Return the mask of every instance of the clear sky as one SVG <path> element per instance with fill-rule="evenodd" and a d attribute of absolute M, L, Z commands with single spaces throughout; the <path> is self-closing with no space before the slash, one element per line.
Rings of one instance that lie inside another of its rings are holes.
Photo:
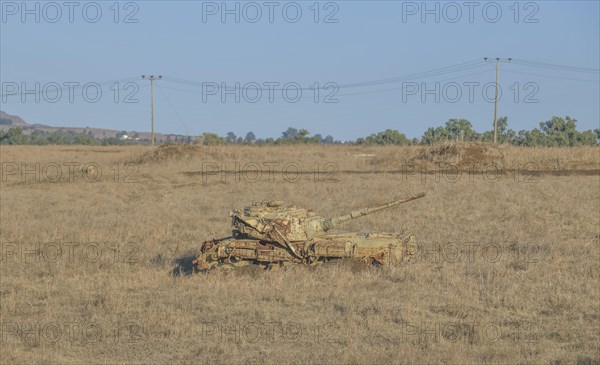
<path fill-rule="evenodd" d="M 155 115 L 157 132 L 199 135 L 206 130 L 223 135 L 230 131 L 242 136 L 251 130 L 259 137 L 277 137 L 290 126 L 347 140 L 389 129 L 397 129 L 411 137 L 420 136 L 427 127 L 443 125 L 449 118 L 467 118 L 479 132 L 492 129 L 493 99 L 494 64 L 483 62 L 484 57 L 514 58 L 512 62 L 500 64 L 501 96 L 498 115 L 508 117 L 510 129 L 530 129 L 555 115 L 577 118 L 579 130 L 599 128 L 600 9 L 598 1 L 478 2 L 323 1 L 265 2 L 138 1 L 134 2 L 29 2 L 1 0 L 1 4 L 0 43 L 1 109 L 31 122 L 60 126 L 83 126 L 142 131 L 150 130 L 150 87 L 141 75 L 163 75 L 163 79 L 155 82 Z M 35 89 L 39 82 L 39 102 L 34 94 L 22 95 L 24 89 Z M 85 96 L 82 87 L 72 87 L 69 101 L 69 85 L 88 84 Z M 102 96 L 95 97 L 97 83 L 102 85 Z M 62 85 L 62 94 L 57 96 L 55 85 Z M 296 92 L 302 92 L 302 99 L 295 100 Z M 320 87 L 316 96 L 315 83 Z"/>

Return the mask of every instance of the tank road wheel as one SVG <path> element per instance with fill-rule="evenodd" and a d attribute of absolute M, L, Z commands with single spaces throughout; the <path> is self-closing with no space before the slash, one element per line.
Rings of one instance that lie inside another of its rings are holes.
<path fill-rule="evenodd" d="M 198 257 L 194 260 L 191 262 L 196 266 L 199 271 L 207 271 L 212 269 L 218 266 L 219 262 L 215 260 L 212 260 L 210 254 L 204 253 Z"/>
<path fill-rule="evenodd" d="M 251 261 L 247 260 L 244 260 L 233 257 L 230 258 L 222 262 L 219 266 L 220 267 L 227 270 L 234 269 L 241 267 L 246 266 L 251 264 Z"/>

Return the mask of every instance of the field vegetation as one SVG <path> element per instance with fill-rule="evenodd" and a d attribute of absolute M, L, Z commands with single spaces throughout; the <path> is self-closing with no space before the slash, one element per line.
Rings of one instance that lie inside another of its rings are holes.
<path fill-rule="evenodd" d="M 552 148 L 523 148 L 506 145 L 449 143 L 432 146 L 367 146 L 325 145 L 245 146 L 165 145 L 155 149 L 142 146 L 0 146 L 0 210 L 0 310 L 2 363 L 59 364 L 104 363 L 148 364 L 220 363 L 301 364 L 382 363 L 439 364 L 600 364 L 600 151 L 598 147 Z M 190 263 L 204 240 L 230 234 L 228 211 L 257 201 L 278 199 L 331 216 L 423 191 L 428 196 L 394 209 L 346 223 L 344 231 L 399 231 L 410 227 L 419 244 L 416 257 L 400 266 L 376 269 L 349 262 L 333 262 L 315 267 L 290 267 L 275 271 L 242 270 L 230 272 L 195 273 Z"/>

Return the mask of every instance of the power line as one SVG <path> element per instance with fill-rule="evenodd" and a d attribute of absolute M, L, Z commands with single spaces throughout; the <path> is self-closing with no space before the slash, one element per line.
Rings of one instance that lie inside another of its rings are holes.
<path fill-rule="evenodd" d="M 348 93 L 340 94 L 340 96 L 347 96 L 360 95 L 377 93 L 391 91 L 395 91 L 403 89 L 403 87 L 395 87 L 393 88 L 367 91 L 363 92 Z M 480 71 L 463 75 L 456 76 L 440 80 L 438 80 L 438 82 L 442 82 L 446 81 L 460 79 L 458 78 L 473 76 L 481 74 L 488 72 L 488 70 L 482 70 L 484 71 Z"/>
<path fill-rule="evenodd" d="M 186 89 L 176 88 L 168 86 L 162 85 L 158 86 L 157 84 L 157 88 L 162 89 L 166 89 L 185 92 L 196 94 L 202 94 L 202 91 L 194 90 L 190 90 Z"/>
<path fill-rule="evenodd" d="M 337 85 L 338 89 L 350 88 L 374 86 L 428 78 L 472 70 L 486 66 L 486 63 L 479 60 L 473 60 L 438 68 L 426 71 L 387 78 L 364 81 Z M 564 71 L 586 73 L 599 73 L 599 69 L 553 64 L 535 61 L 516 59 L 512 59 L 513 64 L 520 66 L 535 68 L 543 68 L 558 71 Z M 586 80 L 564 77 L 531 73 L 523 72 L 512 70 L 507 70 L 507 72 L 518 73 L 535 76 L 568 80 L 590 82 L 598 82 L 593 80 Z M 164 81 L 192 86 L 200 86 L 204 84 L 203 82 L 181 79 L 173 77 L 163 77 Z M 101 87 L 114 85 L 116 83 L 134 81 L 137 77 L 126 78 L 97 83 Z M 66 87 L 58 85 L 51 88 L 57 92 L 62 92 L 66 90 L 80 90 L 84 85 Z M 22 92 L 11 94 L 0 94 L 0 97 L 31 95 L 37 95 L 42 94 L 43 90 L 36 92 Z M 175 90 L 197 93 L 195 91 L 171 88 Z M 300 88 L 304 91 L 310 90 L 314 90 L 317 88 Z M 280 91 L 285 90 L 280 88 L 274 88 L 271 90 Z M 346 95 L 357 95 L 363 93 L 345 94 Z M 379 92 L 377 90 L 365 92 Z M 323 85 L 320 89 L 326 89 Z"/>
<path fill-rule="evenodd" d="M 532 73 L 506 69 L 505 72 L 550 78 L 561 79 L 573 81 L 592 82 L 597 83 L 600 81 L 564 77 Z M 347 96 L 364 95 L 395 91 L 403 89 L 402 85 L 401 87 L 396 87 L 363 91 L 353 92 L 349 92 L 338 94 L 338 96 Z M 459 75 L 441 79 L 435 81 L 441 82 L 459 79 L 461 78 L 479 75 L 488 72 L 487 68 L 486 70 L 469 73 L 463 75 Z M 157 86 L 161 89 L 166 89 L 183 92 L 194 94 L 202 94 L 202 90 L 192 90 L 163 85 Z M 472 70 L 483 67 L 490 66 L 486 63 L 472 68 Z M 308 99 L 313 98 L 313 96 L 304 96 L 300 99 Z M 416 78 L 412 79 L 401 80 L 402 82 L 414 80 L 419 80 Z M 191 82 L 185 82 L 195 85 L 197 83 L 189 81 Z M 284 99 L 281 97 L 274 97 L 274 99 Z M 274 89 L 278 91 L 283 89 Z M 305 88 L 301 90 L 309 90 Z M 312 91 L 315 89 L 309 89 Z"/>
<path fill-rule="evenodd" d="M 505 72 L 511 73 L 522 74 L 526 75 L 542 77 L 554 79 L 559 79 L 573 81 L 588 82 L 599 83 L 600 81 L 598 80 L 590 80 L 573 78 L 557 76 L 548 75 L 533 73 L 520 71 L 510 70 L 505 70 Z"/>
<path fill-rule="evenodd" d="M 444 76 L 486 67 L 490 64 L 477 59 L 456 64 L 442 67 L 426 71 L 396 76 L 387 78 L 356 82 L 338 85 L 334 84 L 337 89 L 344 89 L 368 87 L 425 79 L 438 76 Z M 511 59 L 512 63 L 519 66 L 552 70 L 585 73 L 599 73 L 598 69 L 553 64 L 527 60 Z M 164 77 L 160 76 L 152 81 L 149 77 L 151 89 L 151 102 L 152 126 L 154 121 L 153 102 L 153 81 L 159 79 L 176 84 L 196 87 L 206 84 L 202 82 L 171 77 Z M 2 98 L 10 96 L 37 95 L 52 90 L 56 93 L 67 90 L 71 92 L 82 88 L 86 85 L 64 87 L 58 85 L 48 90 L 44 89 L 34 92 L 22 91 L 18 93 L 0 94 Z M 506 72 L 542 77 L 574 81 L 598 83 L 600 81 L 533 73 L 514 70 L 506 70 Z M 403 87 L 390 88 L 344 93 L 338 95 L 345 96 L 360 95 L 398 90 Z M 137 78 L 130 77 L 98 83 L 102 90 L 107 86 L 125 82 L 133 81 Z M 318 87 L 299 87 L 300 91 L 330 90 L 331 86 L 325 84 Z M 200 91 L 171 87 L 163 85 L 156 87 L 190 93 L 202 94 L 201 89 Z M 442 81 L 484 73 L 485 71 L 456 76 L 437 81 Z M 285 88 L 270 88 L 274 91 L 285 91 Z M 312 98 L 313 96 L 304 96 L 300 99 Z M 175 110 L 167 97 L 166 97 L 170 106 Z M 495 111 L 498 105 L 495 101 Z M 275 97 L 276 100 L 282 97 Z"/>
<path fill-rule="evenodd" d="M 597 69 L 580 67 L 561 65 L 532 61 L 518 59 L 514 59 L 513 62 L 516 64 L 528 67 L 543 68 L 557 70 L 574 72 L 589 73 L 599 73 L 600 69 Z"/>
<path fill-rule="evenodd" d="M 465 71 L 469 71 L 486 66 L 486 62 L 476 61 L 469 61 L 449 66 L 434 69 L 427 71 L 397 76 L 388 78 L 336 85 L 339 89 L 350 88 L 374 86 L 428 78 L 436 76 L 443 76 L 449 74 Z M 512 62 L 520 66 L 551 69 L 557 71 L 568 71 L 590 73 L 596 73 L 600 71 L 596 69 L 560 65 L 524 60 L 517 60 L 511 59 Z M 168 77 L 165 81 L 192 86 L 200 86 L 204 84 L 203 82 Z M 537 76 L 561 78 L 557 76 L 529 74 Z M 582 81 L 590 81 L 586 80 L 567 78 L 562 78 L 567 80 Z M 309 90 L 314 90 L 314 88 L 300 88 L 304 91 Z M 272 90 L 280 91 L 285 90 L 280 88 L 272 88 Z M 179 89 L 182 92 L 187 90 Z M 514 72 L 518 73 L 518 71 L 509 71 Z"/>
<path fill-rule="evenodd" d="M 389 78 L 366 81 L 337 85 L 338 89 L 372 86 L 420 79 L 466 71 L 487 66 L 479 60 L 465 62 L 455 65 L 448 66 L 427 71 L 416 73 L 397 76 Z M 187 80 L 171 77 L 165 77 L 165 81 L 193 86 L 201 86 L 205 84 L 205 82 Z M 299 88 L 303 91 L 313 90 L 316 88 Z M 285 89 L 279 88 L 272 88 L 271 90 L 282 91 Z M 326 89 L 323 85 L 320 89 Z"/>
<path fill-rule="evenodd" d="M 191 135 L 190 130 L 185 123 L 176 109 L 171 102 L 167 94 L 167 93 L 162 90 L 162 87 L 159 87 L 159 91 L 161 92 L 168 104 L 171 108 L 185 129 L 187 134 L 190 135 Z"/>
<path fill-rule="evenodd" d="M 391 91 L 395 91 L 403 89 L 403 86 L 399 87 L 389 88 L 357 92 L 351 92 L 340 94 L 338 96 L 350 96 L 371 94 Z M 488 70 L 485 70 L 476 72 L 460 75 L 438 80 L 436 82 L 442 82 L 482 74 L 488 72 Z M 185 89 L 162 85 L 158 86 L 157 84 L 157 88 L 162 89 L 166 89 L 194 94 L 202 94 L 202 91 Z M 314 96 L 303 96 L 299 99 L 310 99 L 314 98 Z M 315 91 L 317 89 L 309 89 L 303 88 L 303 90 Z M 282 97 L 272 97 L 275 99 L 285 99 Z M 486 63 L 480 66 L 489 66 Z M 273 89 L 276 90 L 283 90 L 281 89 Z M 406 82 L 411 80 L 407 79 Z"/>
<path fill-rule="evenodd" d="M 428 71 L 393 77 L 384 79 L 376 80 L 340 85 L 340 88 L 347 88 L 378 85 L 419 79 L 465 71 L 485 66 L 480 60 L 476 61 L 471 61 L 455 65 L 440 68 Z"/>

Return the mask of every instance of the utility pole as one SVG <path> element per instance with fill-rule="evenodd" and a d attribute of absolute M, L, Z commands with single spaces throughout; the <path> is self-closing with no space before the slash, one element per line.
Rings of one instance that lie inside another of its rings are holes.
<path fill-rule="evenodd" d="M 155 143 L 154 128 L 154 81 L 162 79 L 162 76 L 153 76 L 155 75 L 148 76 L 142 75 L 142 79 L 146 79 L 150 80 L 151 90 L 151 144 L 153 147 Z"/>
<path fill-rule="evenodd" d="M 495 93 L 494 116 L 493 124 L 494 130 L 494 144 L 498 143 L 497 142 L 497 115 L 498 93 L 498 88 L 499 64 L 502 62 L 509 62 L 513 59 L 511 58 L 506 59 L 496 58 L 495 61 L 496 76 L 495 87 Z M 490 62 L 486 56 L 484 59 L 485 62 Z"/>

